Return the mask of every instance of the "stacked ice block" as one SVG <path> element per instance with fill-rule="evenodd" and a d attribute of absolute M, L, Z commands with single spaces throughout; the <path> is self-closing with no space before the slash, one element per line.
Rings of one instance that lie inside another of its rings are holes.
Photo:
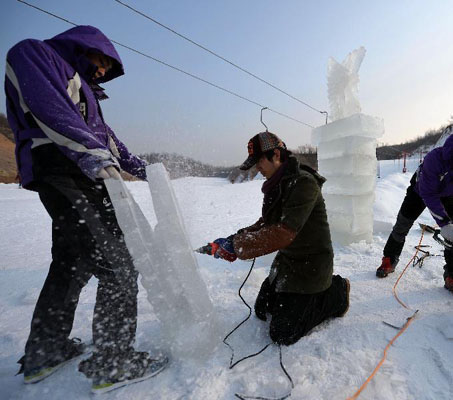
<path fill-rule="evenodd" d="M 371 241 L 373 229 L 373 208 L 377 161 L 376 156 L 376 139 L 384 134 L 383 119 L 373 117 L 358 113 L 346 118 L 340 119 L 328 124 L 314 129 L 312 133 L 312 143 L 318 146 L 318 159 L 319 171 L 327 180 L 323 187 L 323 191 L 333 240 L 343 245 L 362 240 Z"/>
<path fill-rule="evenodd" d="M 154 209 L 158 223 L 153 229 L 122 180 L 109 179 L 105 182 L 115 209 L 116 216 L 124 235 L 125 242 L 133 259 L 134 265 L 141 275 L 141 282 L 147 293 L 149 301 L 157 318 L 161 323 L 161 335 L 152 338 L 152 345 L 171 353 L 173 358 L 202 360 L 207 358 L 214 350 L 220 340 L 220 332 L 215 311 L 206 286 L 202 278 L 191 246 L 168 174 L 163 164 L 152 164 L 146 168 Z"/>

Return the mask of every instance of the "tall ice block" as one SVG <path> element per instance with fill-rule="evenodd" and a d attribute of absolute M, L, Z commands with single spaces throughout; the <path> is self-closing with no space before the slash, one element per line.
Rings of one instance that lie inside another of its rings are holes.
<path fill-rule="evenodd" d="M 348 244 L 361 240 L 371 241 L 373 230 L 373 207 L 377 165 L 376 154 L 376 140 L 384 134 L 383 120 L 381 119 L 359 113 L 340 119 L 312 130 L 312 142 L 318 146 L 318 157 L 319 171 L 327 180 L 323 187 L 330 227 L 333 241 L 343 244 Z"/>
<path fill-rule="evenodd" d="M 198 266 L 188 239 L 174 193 L 167 172 L 162 164 L 154 164 L 147 167 L 147 174 L 155 212 L 158 222 L 154 231 L 123 182 L 110 179 L 105 181 L 114 206 L 117 219 L 124 234 L 126 244 L 132 256 L 134 265 L 141 275 L 141 282 L 147 293 L 147 297 L 161 325 L 160 342 L 156 343 L 157 338 L 150 338 L 151 342 L 169 352 L 176 358 L 202 359 L 211 353 L 219 342 L 220 337 L 216 315 L 205 284 L 200 275 Z"/>

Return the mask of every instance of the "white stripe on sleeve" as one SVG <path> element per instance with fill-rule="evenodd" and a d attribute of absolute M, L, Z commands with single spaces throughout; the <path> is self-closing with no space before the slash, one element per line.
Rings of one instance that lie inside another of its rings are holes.
<path fill-rule="evenodd" d="M 90 154 L 98 157 L 102 159 L 107 160 L 112 158 L 110 151 L 106 149 L 89 149 L 85 146 L 65 136 L 46 125 L 41 121 L 30 111 L 23 98 L 17 78 L 13 69 L 7 61 L 6 66 L 6 75 L 18 92 L 21 107 L 24 113 L 30 112 L 41 130 L 55 143 L 76 152 Z"/>

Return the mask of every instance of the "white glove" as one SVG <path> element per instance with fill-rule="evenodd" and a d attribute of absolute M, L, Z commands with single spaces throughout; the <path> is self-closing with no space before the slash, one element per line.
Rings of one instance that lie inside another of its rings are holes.
<path fill-rule="evenodd" d="M 442 227 L 441 228 L 441 234 L 445 240 L 446 239 L 448 241 L 453 243 L 453 224 L 451 223 L 450 223 Z"/>
<path fill-rule="evenodd" d="M 112 166 L 107 166 L 106 168 L 102 168 L 98 173 L 97 177 L 103 179 L 108 179 L 112 178 L 118 180 L 120 179 L 120 175 L 116 168 Z"/>

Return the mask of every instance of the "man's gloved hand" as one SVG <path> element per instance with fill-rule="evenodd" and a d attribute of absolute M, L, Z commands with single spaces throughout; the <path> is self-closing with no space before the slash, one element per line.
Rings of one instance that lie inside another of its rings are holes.
<path fill-rule="evenodd" d="M 212 244 L 211 242 L 212 250 L 211 254 L 216 258 L 221 258 L 230 262 L 234 262 L 237 258 L 234 248 L 233 243 L 234 235 L 232 235 L 227 238 L 220 238 L 216 239 Z"/>
<path fill-rule="evenodd" d="M 448 241 L 448 242 L 453 243 L 453 223 L 450 223 L 440 228 L 442 237 Z"/>
<path fill-rule="evenodd" d="M 97 177 L 101 179 L 108 179 L 112 178 L 118 180 L 120 179 L 120 175 L 118 171 L 115 167 L 111 166 L 107 166 L 107 167 L 101 169 L 98 173 Z"/>

